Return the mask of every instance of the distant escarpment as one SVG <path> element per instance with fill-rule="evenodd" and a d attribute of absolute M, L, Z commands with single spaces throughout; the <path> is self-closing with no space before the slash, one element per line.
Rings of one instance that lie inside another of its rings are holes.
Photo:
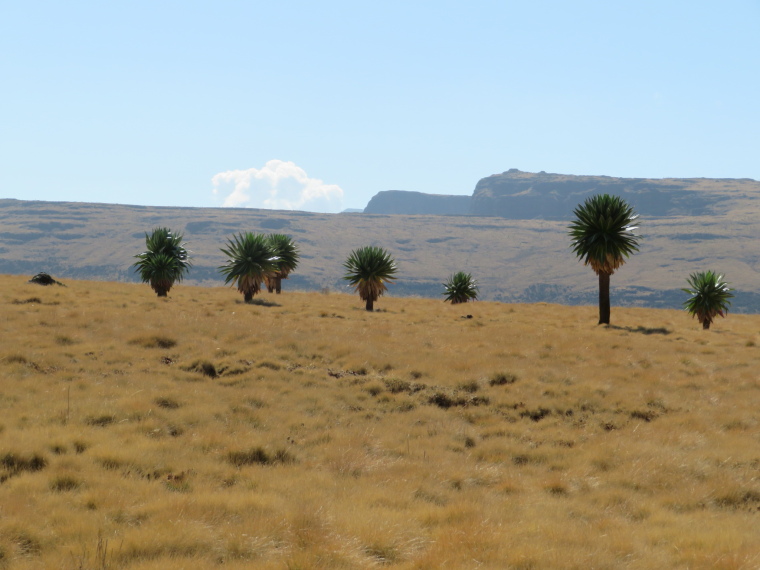
<path fill-rule="evenodd" d="M 412 215 L 419 214 L 442 215 L 467 215 L 470 210 L 471 197 L 464 195 L 447 195 L 427 194 L 419 192 L 394 190 L 380 192 L 373 197 L 364 210 L 364 214 L 399 214 Z"/>
<path fill-rule="evenodd" d="M 396 191 L 381 192 L 372 198 L 364 213 L 389 214 L 471 215 L 498 217 L 515 220 L 525 219 L 566 220 L 570 218 L 575 207 L 589 196 L 602 193 L 619 195 L 628 201 L 640 215 L 650 217 L 677 216 L 699 216 L 721 214 L 746 208 L 760 198 L 760 182 L 749 179 L 668 178 L 664 179 L 620 178 L 605 176 L 584 176 L 555 174 L 543 172 L 533 173 L 512 169 L 506 172 L 489 176 L 478 181 L 472 196 L 422 194 L 418 192 Z"/>
<path fill-rule="evenodd" d="M 736 207 L 736 201 L 744 199 L 756 199 L 760 194 L 760 182 L 748 179 L 710 179 L 702 178 L 680 179 L 657 179 L 619 178 L 604 176 L 580 176 L 545 173 L 530 173 L 512 169 L 506 172 L 481 179 L 476 186 L 471 203 L 470 214 L 481 216 L 497 216 L 512 219 L 566 219 L 570 217 L 574 208 L 590 195 L 604 193 L 618 195 L 629 201 L 638 213 L 645 216 L 700 216 L 726 212 Z"/>

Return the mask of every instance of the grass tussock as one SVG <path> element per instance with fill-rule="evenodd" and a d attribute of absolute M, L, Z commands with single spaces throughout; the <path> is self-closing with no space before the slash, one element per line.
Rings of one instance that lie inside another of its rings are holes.
<path fill-rule="evenodd" d="M 682 312 L 614 308 L 615 327 L 596 327 L 595 308 L 479 302 L 468 309 L 473 318 L 437 300 L 383 298 L 383 311 L 364 312 L 353 295 L 285 292 L 267 305 L 245 305 L 227 288 L 176 287 L 169 302 L 158 301 L 146 285 L 75 282 L 45 291 L 44 303 L 30 302 L 32 284 L 0 276 L 3 390 L 0 396 L 0 568 L 116 568 L 127 570 L 198 568 L 475 568 L 755 568 L 760 562 L 755 519 L 760 513 L 758 426 L 760 316 L 732 315 L 715 331 L 703 331 Z"/>

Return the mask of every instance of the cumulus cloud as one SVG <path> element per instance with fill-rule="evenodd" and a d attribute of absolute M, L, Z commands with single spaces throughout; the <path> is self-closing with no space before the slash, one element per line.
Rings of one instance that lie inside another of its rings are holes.
<path fill-rule="evenodd" d="M 342 208 L 343 191 L 338 185 L 328 184 L 319 179 L 310 178 L 304 170 L 291 161 L 269 160 L 261 169 L 253 168 L 245 170 L 232 170 L 216 174 L 212 179 L 214 195 L 221 198 L 222 207 L 244 207 L 289 210 L 301 210 L 317 212 L 339 212 Z"/>

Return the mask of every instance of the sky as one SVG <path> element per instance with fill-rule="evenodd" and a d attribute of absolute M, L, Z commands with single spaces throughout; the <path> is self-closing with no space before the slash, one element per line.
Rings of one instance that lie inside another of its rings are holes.
<path fill-rule="evenodd" d="M 122 1 L 0 0 L 0 198 L 195 207 L 243 207 L 332 212 L 364 207 L 379 190 L 408 190 L 428 193 L 470 195 L 481 178 L 513 168 L 533 172 L 651 178 L 655 177 L 760 178 L 760 0 L 687 1 L 671 0 L 395 1 Z"/>

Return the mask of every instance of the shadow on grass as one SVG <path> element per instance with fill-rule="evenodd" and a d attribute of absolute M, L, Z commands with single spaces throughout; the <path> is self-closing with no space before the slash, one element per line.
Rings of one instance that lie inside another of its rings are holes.
<path fill-rule="evenodd" d="M 257 299 L 255 298 L 249 302 L 241 301 L 245 304 L 261 306 L 266 307 L 278 307 L 282 306 L 278 303 L 259 298 Z"/>
<path fill-rule="evenodd" d="M 607 325 L 607 328 L 635 333 L 640 333 L 646 335 L 651 335 L 655 334 L 664 335 L 668 335 L 673 332 L 664 327 L 647 327 L 639 326 L 634 328 L 629 326 L 622 327 L 613 325 Z"/>

